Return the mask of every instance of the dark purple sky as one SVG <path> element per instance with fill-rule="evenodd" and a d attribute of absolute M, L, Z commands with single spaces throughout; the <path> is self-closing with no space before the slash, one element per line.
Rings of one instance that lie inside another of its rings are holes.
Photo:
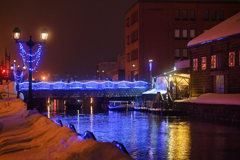
<path fill-rule="evenodd" d="M 74 75 L 86 79 L 86 75 L 89 75 L 88 79 L 92 78 L 94 74 L 94 65 L 96 62 L 107 61 L 117 61 L 117 54 L 124 54 L 124 18 L 125 12 L 138 0 L 52 0 L 0 0 L 0 60 L 4 59 L 5 46 L 11 54 L 11 60 L 16 59 L 22 65 L 22 60 L 19 54 L 19 45 L 15 43 L 12 37 L 12 30 L 17 26 L 21 31 L 21 41 L 28 41 L 30 33 L 32 34 L 32 41 L 40 41 L 40 33 L 43 27 L 48 29 L 49 33 L 49 37 L 47 44 L 43 45 L 43 51 L 39 65 L 37 69 L 39 72 L 50 73 L 51 75 L 58 73 L 61 77 L 66 78 L 68 73 L 72 78 Z M 35 45 L 33 51 L 37 49 Z M 25 48 L 28 51 L 27 45 Z"/>

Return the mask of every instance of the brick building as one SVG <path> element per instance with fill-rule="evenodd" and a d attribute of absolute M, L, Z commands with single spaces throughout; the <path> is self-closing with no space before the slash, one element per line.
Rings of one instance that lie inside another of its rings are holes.
<path fill-rule="evenodd" d="M 191 73 L 190 92 L 191 96 L 198 96 L 204 93 L 240 93 L 240 12 L 235 15 L 221 23 L 212 28 L 208 31 L 204 33 L 192 40 L 188 43 L 188 47 L 190 54 L 190 75 Z"/>
<path fill-rule="evenodd" d="M 125 14 L 125 80 L 132 80 L 133 78 L 141 80 L 147 79 L 149 81 L 150 77 L 149 64 L 149 60 L 153 59 L 152 68 L 152 77 L 173 69 L 175 61 L 181 59 L 189 59 L 189 53 L 187 49 L 187 43 L 192 39 L 240 11 L 240 4 L 239 0 L 165 0 L 140 0 L 130 8 Z"/>

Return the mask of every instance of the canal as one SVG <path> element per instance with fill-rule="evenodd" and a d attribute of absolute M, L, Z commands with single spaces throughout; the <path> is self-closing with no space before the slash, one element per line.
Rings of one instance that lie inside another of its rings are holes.
<path fill-rule="evenodd" d="M 117 141 L 124 144 L 131 157 L 138 160 L 177 159 L 240 159 L 240 128 L 238 124 L 227 123 L 198 119 L 193 119 L 188 117 L 162 116 L 149 113 L 134 111 L 123 112 L 102 110 L 95 105 L 85 106 L 81 109 L 79 106 L 79 110 L 68 110 L 66 106 L 57 107 L 54 105 L 41 109 L 41 113 L 54 121 L 57 119 L 61 119 L 64 125 L 68 125 L 70 123 L 74 125 L 78 133 L 83 133 L 87 130 L 93 132 L 93 133 L 98 141 L 107 142 Z"/>

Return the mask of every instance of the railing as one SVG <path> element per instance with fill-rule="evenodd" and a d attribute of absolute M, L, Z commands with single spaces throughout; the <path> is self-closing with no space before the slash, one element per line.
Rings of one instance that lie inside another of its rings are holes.
<path fill-rule="evenodd" d="M 108 81 L 93 81 L 81 82 L 78 81 L 69 83 L 61 82 L 44 82 L 32 83 L 32 89 L 35 90 L 77 90 L 75 89 L 82 90 L 96 90 L 115 89 L 147 89 L 148 87 L 148 83 L 143 81 L 137 81 L 133 82 L 127 81 L 120 81 L 116 82 Z M 27 82 L 22 82 L 24 83 L 19 83 L 19 90 L 21 91 L 28 90 L 29 86 L 29 83 Z"/>

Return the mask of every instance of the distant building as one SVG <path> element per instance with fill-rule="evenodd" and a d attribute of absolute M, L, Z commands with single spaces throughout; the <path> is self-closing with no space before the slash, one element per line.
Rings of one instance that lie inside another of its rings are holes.
<path fill-rule="evenodd" d="M 147 79 L 149 81 L 150 77 L 149 62 L 151 58 L 153 60 L 152 67 L 152 75 L 153 77 L 173 69 L 175 61 L 182 59 L 189 59 L 189 52 L 187 48 L 187 43 L 192 39 L 240 11 L 240 4 L 239 0 L 140 0 L 130 8 L 125 14 L 125 80 L 133 80 L 133 78 L 141 80 Z"/>
<path fill-rule="evenodd" d="M 190 92 L 191 96 L 198 96 L 204 93 L 222 93 L 220 94 L 229 93 L 240 93 L 240 12 L 235 15 L 221 23 L 212 28 L 208 31 L 200 35 L 188 43 L 188 47 L 190 54 L 190 71 L 191 77 L 190 88 Z"/>
<path fill-rule="evenodd" d="M 95 71 L 97 79 L 104 80 L 106 80 L 106 78 L 109 78 L 107 74 L 107 72 L 111 71 L 115 69 L 117 69 L 118 65 L 117 66 L 117 62 L 100 62 L 96 64 L 95 65 Z"/>
<path fill-rule="evenodd" d="M 114 81 L 120 81 L 125 80 L 125 58 L 124 54 L 119 54 L 118 56 L 117 67 L 118 65 L 117 69 L 112 70 L 108 72 L 107 73 L 108 77 Z"/>

